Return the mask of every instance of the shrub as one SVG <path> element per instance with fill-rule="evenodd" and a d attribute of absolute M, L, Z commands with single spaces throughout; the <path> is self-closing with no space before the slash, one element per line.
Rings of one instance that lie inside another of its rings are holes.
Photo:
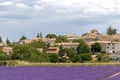
<path fill-rule="evenodd" d="M 49 54 L 49 55 L 50 62 L 57 63 L 55 62 L 59 62 L 59 58 L 57 54 Z"/>
<path fill-rule="evenodd" d="M 82 60 L 80 56 L 81 55 L 74 55 L 71 60 L 73 62 L 82 62 Z"/>

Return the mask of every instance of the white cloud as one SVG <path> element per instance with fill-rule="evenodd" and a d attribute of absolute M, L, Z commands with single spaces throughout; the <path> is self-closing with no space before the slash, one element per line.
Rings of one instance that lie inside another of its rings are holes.
<path fill-rule="evenodd" d="M 31 8 L 29 6 L 24 4 L 25 3 L 17 3 L 16 6 L 18 8 Z"/>
<path fill-rule="evenodd" d="M 98 1 L 94 0 L 83 0 L 85 1 L 81 0 L 36 0 L 36 4 L 44 5 L 45 6 L 49 8 L 47 9 L 52 9 L 54 8 L 58 11 L 62 11 L 63 13 L 65 9 L 66 12 L 66 10 L 73 11 L 73 13 L 77 11 L 80 11 L 78 12 L 88 14 L 90 13 L 96 15 L 94 14 L 99 15 L 103 15 L 116 13 L 120 14 L 120 9 L 119 4 L 120 6 L 120 0 L 96 0 Z"/>
<path fill-rule="evenodd" d="M 105 9 L 97 8 L 99 9 L 95 8 L 96 9 L 92 8 L 94 9 L 88 9 L 84 10 L 84 13 L 88 15 L 94 15 L 92 16 L 99 15 L 108 15 L 109 13 L 109 11 Z"/>
<path fill-rule="evenodd" d="M 38 5 L 34 5 L 33 7 L 35 8 L 33 9 L 40 10 L 42 9 L 42 7 Z"/>
<path fill-rule="evenodd" d="M 9 14 L 9 12 L 7 11 L 0 11 L 0 16 L 4 16 Z"/>
<path fill-rule="evenodd" d="M 2 2 L 1 1 L 0 6 L 12 6 L 13 4 L 13 2 L 9 1 L 5 1 L 7 2 Z"/>

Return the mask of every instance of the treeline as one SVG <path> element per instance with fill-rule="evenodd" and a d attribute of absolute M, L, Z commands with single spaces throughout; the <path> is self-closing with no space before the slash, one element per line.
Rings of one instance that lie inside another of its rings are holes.
<path fill-rule="evenodd" d="M 41 41 L 36 41 L 32 42 L 29 44 L 19 44 L 15 45 L 15 44 L 10 45 L 13 49 L 13 53 L 12 53 L 9 55 L 8 55 L 2 51 L 2 47 L 1 46 L 0 53 L 0 58 L 1 62 L 3 60 L 23 60 L 31 62 L 54 62 L 52 63 L 61 62 L 91 62 L 92 60 L 92 55 L 96 53 L 101 52 L 101 45 L 98 43 L 94 43 L 91 47 L 91 48 L 85 43 L 83 39 L 79 39 L 72 41 L 75 42 L 79 42 L 79 47 L 78 45 L 77 49 L 71 48 L 63 48 L 62 44 L 61 46 L 59 46 L 60 49 L 58 54 L 54 53 L 55 54 L 47 54 L 46 51 L 48 47 L 46 43 Z M 110 60 L 106 57 L 102 55 L 104 55 L 105 54 L 100 54 L 96 57 L 98 57 L 97 60 L 98 61 L 103 61 L 105 58 L 105 62 L 106 61 Z M 41 48 L 44 50 L 41 52 L 37 49 Z"/>

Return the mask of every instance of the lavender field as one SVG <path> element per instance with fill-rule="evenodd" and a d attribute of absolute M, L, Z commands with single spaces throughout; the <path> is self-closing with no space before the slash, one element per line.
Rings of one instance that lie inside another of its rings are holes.
<path fill-rule="evenodd" d="M 120 69 L 120 65 L 116 65 L 118 66 L 66 66 L 68 67 L 64 66 L 35 66 L 31 67 L 33 66 L 19 67 L 0 67 L 0 80 L 120 80 L 120 73 L 119 75 Z"/>

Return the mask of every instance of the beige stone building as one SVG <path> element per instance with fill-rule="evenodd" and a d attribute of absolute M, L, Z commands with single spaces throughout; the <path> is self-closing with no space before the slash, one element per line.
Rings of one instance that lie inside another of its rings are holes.
<path fill-rule="evenodd" d="M 28 44 L 32 42 L 32 40 L 28 39 L 24 40 L 20 40 L 19 43 L 20 44 Z"/>
<path fill-rule="evenodd" d="M 100 34 L 97 30 L 94 29 L 89 32 L 82 35 L 82 37 L 86 42 L 97 41 L 120 41 L 120 35 L 119 34 L 111 35 L 104 34 Z"/>
<path fill-rule="evenodd" d="M 57 43 L 55 44 L 60 46 L 61 44 L 63 47 L 64 48 L 72 48 L 76 49 L 78 47 L 79 43 L 75 42 L 74 43 L 72 42 L 64 42 L 60 43 Z"/>
<path fill-rule="evenodd" d="M 94 29 L 89 32 L 82 35 L 82 38 L 87 42 L 95 41 L 99 40 L 100 34 L 97 30 Z"/>
<path fill-rule="evenodd" d="M 5 44 L 4 43 L 0 43 L 0 46 L 5 46 Z"/>
<path fill-rule="evenodd" d="M 43 52 L 43 48 L 37 48 L 39 52 L 43 53 L 41 52 Z"/>
<path fill-rule="evenodd" d="M 87 43 L 90 47 L 93 43 L 97 42 L 101 44 L 102 50 L 103 51 L 105 51 L 111 53 L 116 53 L 120 51 L 120 42 L 116 42 L 114 41 L 115 42 L 111 41 L 95 41 L 91 42 L 87 42 Z"/>
<path fill-rule="evenodd" d="M 2 51 L 6 53 L 8 55 L 12 53 L 13 51 L 12 47 L 3 47 Z"/>
<path fill-rule="evenodd" d="M 76 39 L 77 39 L 81 38 L 79 37 L 78 36 L 74 34 L 75 35 L 65 35 L 66 39 L 67 37 L 68 42 L 71 42 Z"/>
<path fill-rule="evenodd" d="M 59 52 L 59 47 L 49 47 L 47 50 L 47 54 L 58 54 Z"/>
<path fill-rule="evenodd" d="M 42 40 L 43 42 L 51 44 L 51 45 L 55 43 L 56 39 L 54 38 L 55 39 L 43 38 Z"/>
<path fill-rule="evenodd" d="M 37 38 L 37 37 L 30 40 L 35 41 L 42 41 L 42 39 L 41 38 Z"/>

